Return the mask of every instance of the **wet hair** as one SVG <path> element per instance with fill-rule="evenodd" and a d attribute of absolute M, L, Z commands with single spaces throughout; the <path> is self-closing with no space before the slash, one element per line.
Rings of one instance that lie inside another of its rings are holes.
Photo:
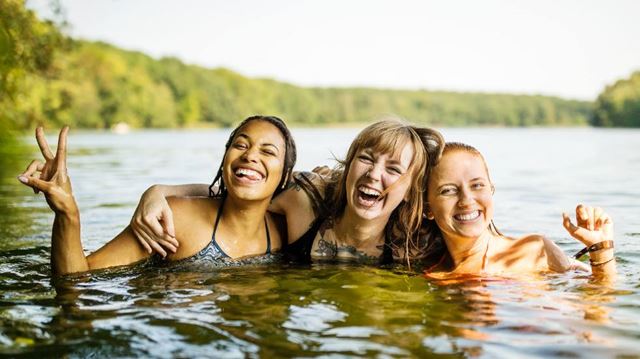
<path fill-rule="evenodd" d="M 491 183 L 490 175 L 488 167 L 486 161 L 480 151 L 474 147 L 470 145 L 464 143 L 458 142 L 447 142 L 443 149 L 443 155 L 449 152 L 453 152 L 460 151 L 468 153 L 474 155 L 478 157 L 482 160 L 488 178 L 490 183 Z"/>
<path fill-rule="evenodd" d="M 360 150 L 367 149 L 381 153 L 394 154 L 403 149 L 408 144 L 412 147 L 414 154 L 410 165 L 407 171 L 403 176 L 410 175 L 411 179 L 407 201 L 403 201 L 395 208 L 390 217 L 385 230 L 387 238 L 393 239 L 390 244 L 393 250 L 403 249 L 405 262 L 410 265 L 410 259 L 416 254 L 413 249 L 417 246 L 418 236 L 424 208 L 424 195 L 430 168 L 440 157 L 444 143 L 443 137 L 437 130 L 422 128 L 407 124 L 396 117 L 389 117 L 368 126 L 359 133 L 350 146 L 345 159 L 339 161 L 328 186 L 326 198 L 330 201 L 330 217 L 339 218 L 344 212 L 347 205 L 347 195 L 346 180 L 352 164 Z M 400 179 L 391 186 L 399 184 Z M 391 189 L 387 188 L 385 193 Z"/>
<path fill-rule="evenodd" d="M 287 184 L 292 178 L 292 173 L 297 157 L 297 152 L 294 140 L 288 128 L 282 119 L 274 116 L 254 115 L 243 120 L 231 133 L 225 145 L 225 153 L 217 173 L 209 187 L 209 197 L 224 198 L 226 197 L 228 190 L 222 176 L 224 160 L 229 149 L 238 132 L 246 125 L 254 121 L 262 121 L 267 122 L 275 126 L 281 133 L 284 139 L 285 145 L 285 155 L 283 173 L 280 181 L 273 195 L 276 196 L 285 189 Z"/>
<path fill-rule="evenodd" d="M 423 225 L 421 237 L 427 239 L 426 257 L 428 261 L 435 261 L 441 258 L 448 253 L 447 247 L 444 243 L 443 235 L 435 220 L 425 218 Z M 446 142 L 441 156 L 443 156 L 451 152 L 465 152 L 478 157 L 482 160 L 488 179 L 491 184 L 492 192 L 494 187 L 491 181 L 487 164 L 481 152 L 471 145 L 459 142 Z M 493 234 L 502 236 L 502 234 L 497 228 L 492 219 L 489 225 L 489 228 Z"/>

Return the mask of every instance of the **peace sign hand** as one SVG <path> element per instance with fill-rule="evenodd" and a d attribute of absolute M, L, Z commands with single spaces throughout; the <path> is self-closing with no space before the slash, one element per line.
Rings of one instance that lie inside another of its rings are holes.
<path fill-rule="evenodd" d="M 66 126 L 59 132 L 58 145 L 55 157 L 48 144 L 42 127 L 36 128 L 36 139 L 41 152 L 45 160 L 44 164 L 38 160 L 34 160 L 18 178 L 20 182 L 34 189 L 34 192 L 42 191 L 45 195 L 48 204 L 53 211 L 66 214 L 77 213 L 77 206 L 73 197 L 70 180 L 68 176 L 66 164 L 66 152 L 67 134 L 70 127 Z"/>

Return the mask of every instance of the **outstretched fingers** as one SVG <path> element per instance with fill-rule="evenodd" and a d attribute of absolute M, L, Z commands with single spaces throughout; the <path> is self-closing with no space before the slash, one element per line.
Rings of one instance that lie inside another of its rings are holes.
<path fill-rule="evenodd" d="M 43 127 L 40 126 L 36 128 L 36 139 L 41 152 L 43 156 L 46 160 L 51 160 L 55 157 L 54 156 L 45 137 Z"/>
<path fill-rule="evenodd" d="M 56 155 L 57 161 L 57 171 L 66 171 L 66 162 L 67 140 L 67 135 L 69 130 L 69 126 L 64 126 L 59 135 Z"/>

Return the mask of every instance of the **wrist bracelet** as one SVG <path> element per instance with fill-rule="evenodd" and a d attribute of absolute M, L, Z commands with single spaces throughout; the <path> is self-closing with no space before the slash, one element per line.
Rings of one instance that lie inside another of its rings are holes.
<path fill-rule="evenodd" d="M 614 257 L 613 257 L 609 259 L 604 261 L 599 262 L 595 262 L 590 260 L 590 263 L 592 267 L 601 266 L 606 264 L 614 260 L 616 258 Z"/>
<path fill-rule="evenodd" d="M 606 249 L 614 248 L 614 242 L 611 240 L 606 240 L 590 245 L 592 246 L 586 247 L 584 248 L 574 255 L 574 259 L 578 259 L 588 252 L 594 252 L 599 250 Z"/>

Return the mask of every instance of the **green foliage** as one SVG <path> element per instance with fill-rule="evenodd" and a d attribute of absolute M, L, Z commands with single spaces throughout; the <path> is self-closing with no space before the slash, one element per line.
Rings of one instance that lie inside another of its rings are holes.
<path fill-rule="evenodd" d="M 640 127 L 640 71 L 636 71 L 627 79 L 623 79 L 616 82 L 612 85 L 607 86 L 603 92 L 598 97 L 595 104 L 595 108 L 591 120 L 591 125 L 602 127 Z"/>
<path fill-rule="evenodd" d="M 11 98 L 17 90 L 23 77 L 29 72 L 46 72 L 50 67 L 54 51 L 63 44 L 63 37 L 53 23 L 39 21 L 33 12 L 25 9 L 23 0 L 1 0 L 0 5 L 0 93 Z"/>
<path fill-rule="evenodd" d="M 47 93 L 44 84 L 50 73 L 55 51 L 64 46 L 65 40 L 53 23 L 39 21 L 32 11 L 25 9 L 23 0 L 0 0 L 0 180 L 4 180 L 4 173 L 15 173 L 19 155 L 24 151 L 17 140 L 15 131 L 17 126 L 20 122 L 29 122 L 19 117 L 24 113 L 19 109 L 25 105 L 26 97 L 32 96 L 29 88 L 34 88 L 34 96 L 38 96 L 46 106 L 38 107 L 41 112 L 46 113 L 46 107 L 57 101 L 64 101 L 63 94 L 59 91 L 52 94 Z M 35 84 L 28 85 L 36 79 Z"/>
<path fill-rule="evenodd" d="M 444 126 L 530 126 L 585 125 L 590 115 L 590 103 L 542 96 L 390 90 L 367 88 L 304 88 L 268 79 L 251 79 L 226 69 L 209 69 L 185 64 L 176 58 L 154 59 L 142 53 L 122 50 L 104 43 L 69 40 L 68 49 L 53 56 L 53 49 L 61 47 L 60 35 L 50 23 L 41 22 L 17 0 L 3 0 L 3 29 L 1 44 L 15 54 L 5 66 L 12 73 L 24 72 L 23 80 L 9 111 L 12 124 L 21 129 L 33 128 L 38 124 L 48 124 L 55 128 L 63 124 L 87 128 L 108 128 L 122 122 L 134 127 L 230 126 L 251 114 L 261 113 L 281 116 L 291 123 L 314 125 L 367 122 L 383 114 L 395 113 L 417 123 Z M 5 16 L 5 9 L 10 7 L 21 16 Z M 24 37 L 24 41 L 10 42 L 7 35 Z M 5 76 L 3 71 L 3 84 L 10 82 L 14 75 Z"/>

